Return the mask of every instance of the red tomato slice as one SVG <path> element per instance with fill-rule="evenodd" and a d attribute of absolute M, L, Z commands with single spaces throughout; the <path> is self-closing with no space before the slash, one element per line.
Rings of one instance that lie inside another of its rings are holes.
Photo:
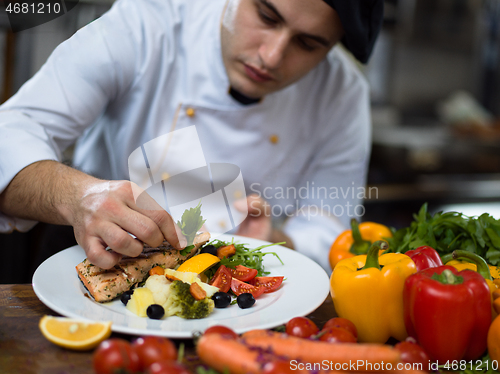
<path fill-rule="evenodd" d="M 263 294 L 265 290 L 263 287 L 256 287 L 248 283 L 246 283 L 235 278 L 233 278 L 231 282 L 231 289 L 236 296 L 237 296 L 243 293 L 250 293 L 256 298 Z"/>
<path fill-rule="evenodd" d="M 242 281 L 247 282 L 255 278 L 258 273 L 259 272 L 255 269 L 249 268 L 242 265 L 237 265 L 235 269 L 229 268 L 227 268 L 230 273 L 232 277 Z"/>
<path fill-rule="evenodd" d="M 269 293 L 274 291 L 278 289 L 282 283 L 284 278 L 284 276 L 265 276 L 261 277 L 256 277 L 250 281 L 251 284 L 257 287 L 265 288 L 264 289 L 264 293 Z"/>
<path fill-rule="evenodd" d="M 209 284 L 213 286 L 218 287 L 221 292 L 227 292 L 230 290 L 232 277 L 230 272 L 229 272 L 227 267 L 223 265 L 221 265 L 216 272 L 212 278 L 209 282 Z"/>

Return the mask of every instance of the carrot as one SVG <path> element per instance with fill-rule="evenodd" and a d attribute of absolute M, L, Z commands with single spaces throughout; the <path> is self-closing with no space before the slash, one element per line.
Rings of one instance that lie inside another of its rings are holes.
<path fill-rule="evenodd" d="M 218 248 L 217 251 L 217 257 L 219 257 L 221 259 L 225 257 L 228 258 L 236 253 L 236 250 L 234 245 L 232 244 L 224 246 Z"/>
<path fill-rule="evenodd" d="M 344 371 L 337 371 L 325 370 L 320 366 L 312 367 L 308 368 L 304 365 L 299 365 L 299 363 L 293 363 L 283 357 L 279 357 L 254 347 L 247 346 L 242 339 L 231 339 L 218 334 L 213 334 L 204 335 L 198 340 L 196 348 L 197 353 L 202 362 L 218 371 L 222 373 L 228 372 L 231 374 L 263 374 L 265 365 L 275 362 L 284 362 L 289 365 L 289 373 L 300 374 L 344 374 Z"/>
<path fill-rule="evenodd" d="M 230 374 L 260 374 L 265 363 L 269 361 L 265 357 L 259 350 L 252 350 L 237 340 L 233 339 L 229 339 L 219 334 L 210 334 L 202 336 L 198 341 L 196 348 L 197 353 L 202 362 L 222 373 L 228 370 Z"/>
<path fill-rule="evenodd" d="M 189 288 L 190 293 L 193 297 L 196 300 L 200 300 L 204 299 L 207 295 L 205 290 L 203 290 L 201 286 L 196 282 L 193 282 L 190 286 L 190 290 Z"/>
<path fill-rule="evenodd" d="M 295 360 L 303 362 L 318 363 L 329 362 L 335 368 L 341 368 L 347 371 L 355 372 L 364 371 L 396 371 L 397 364 L 401 362 L 400 352 L 388 345 L 365 343 L 342 343 L 336 344 L 299 338 L 282 333 L 266 330 L 252 330 L 242 335 L 242 338 L 246 344 L 252 347 L 257 347 L 273 354 L 287 357 L 291 360 Z"/>
<path fill-rule="evenodd" d="M 160 266 L 156 266 L 149 270 L 149 275 L 164 275 L 164 269 Z"/>

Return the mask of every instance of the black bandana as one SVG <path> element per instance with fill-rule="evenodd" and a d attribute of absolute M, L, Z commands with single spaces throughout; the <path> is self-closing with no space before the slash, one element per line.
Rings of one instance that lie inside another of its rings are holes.
<path fill-rule="evenodd" d="M 341 41 L 348 50 L 362 63 L 367 63 L 382 25 L 383 17 L 383 0 L 323 0 L 336 10 L 342 23 L 345 34 Z"/>

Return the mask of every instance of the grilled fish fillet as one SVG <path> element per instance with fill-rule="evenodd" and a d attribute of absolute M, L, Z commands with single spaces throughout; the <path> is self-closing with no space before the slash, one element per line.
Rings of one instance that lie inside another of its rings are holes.
<path fill-rule="evenodd" d="M 210 235 L 207 231 L 197 235 L 193 241 L 194 247 L 189 254 L 183 256 L 166 241 L 160 247 L 152 248 L 145 244 L 143 252 L 137 257 L 123 257 L 117 265 L 110 269 L 103 269 L 92 264 L 86 259 L 76 266 L 77 272 L 82 282 L 94 299 L 98 302 L 104 302 L 111 301 L 124 292 L 130 289 L 135 285 L 143 281 L 147 277 L 149 270 L 158 265 L 168 268 L 173 268 L 180 264 L 193 255 L 203 245 L 210 239 Z"/>

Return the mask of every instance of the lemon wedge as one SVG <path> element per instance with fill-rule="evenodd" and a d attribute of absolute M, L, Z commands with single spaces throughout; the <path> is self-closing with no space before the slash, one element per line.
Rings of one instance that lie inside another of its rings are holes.
<path fill-rule="evenodd" d="M 86 322 L 79 320 L 62 317 L 57 317 L 46 315 L 39 321 L 39 327 L 44 337 L 56 345 L 66 348 L 76 350 L 89 350 L 95 347 L 102 341 L 108 338 L 111 334 L 111 322 Z"/>
<path fill-rule="evenodd" d="M 191 272 L 199 274 L 220 261 L 218 257 L 213 255 L 209 253 L 202 253 L 189 259 L 179 266 L 177 271 L 184 272 Z"/>

